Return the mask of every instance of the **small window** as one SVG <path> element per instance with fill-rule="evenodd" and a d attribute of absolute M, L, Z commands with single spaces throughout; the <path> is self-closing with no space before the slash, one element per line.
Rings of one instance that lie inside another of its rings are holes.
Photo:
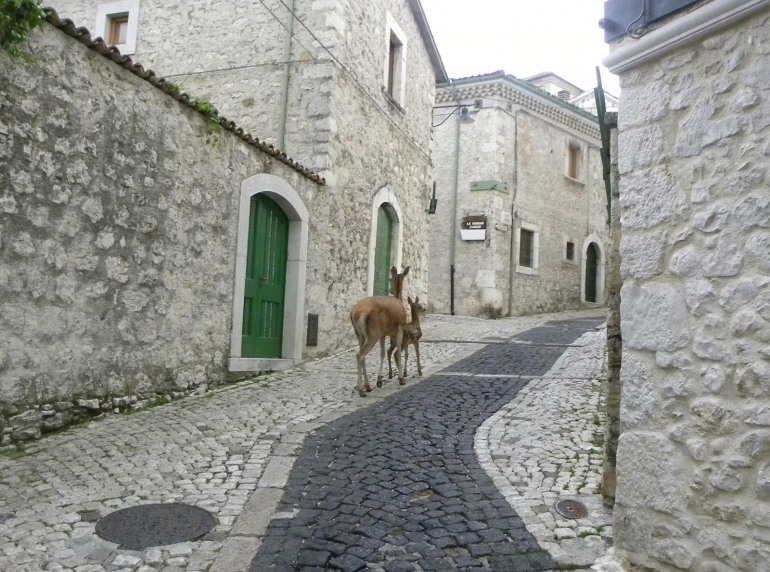
<path fill-rule="evenodd" d="M 405 97 L 405 75 L 407 55 L 407 42 L 405 34 L 397 24 L 391 14 L 387 14 L 387 22 L 386 49 L 387 49 L 383 82 L 383 90 L 393 101 L 403 107 Z"/>
<path fill-rule="evenodd" d="M 396 35 L 391 33 L 389 49 L 388 70 L 387 84 L 386 88 L 389 95 L 395 99 L 398 99 L 398 85 L 400 74 L 400 64 L 402 56 L 402 51 L 403 45 Z"/>
<path fill-rule="evenodd" d="M 127 38 L 129 19 L 128 13 L 121 15 L 117 15 L 109 17 L 109 25 L 108 44 L 116 46 L 127 42 Z"/>
<path fill-rule="evenodd" d="M 139 14 L 139 6 L 140 0 L 117 0 L 113 2 L 98 3 L 95 29 L 109 46 L 114 46 L 124 55 L 134 54 L 136 50 Z"/>
<path fill-rule="evenodd" d="M 567 163 L 566 174 L 569 178 L 577 180 L 579 179 L 580 151 L 580 149 L 577 145 L 569 144 L 567 154 Z"/>
<path fill-rule="evenodd" d="M 522 229 L 520 233 L 519 264 L 521 266 L 531 268 L 534 266 L 534 232 L 530 230 Z"/>
<path fill-rule="evenodd" d="M 575 243 L 573 242 L 569 242 L 569 240 L 566 244 L 565 258 L 569 261 L 574 261 L 575 253 Z"/>
<path fill-rule="evenodd" d="M 523 222 L 517 231 L 518 243 L 518 261 L 516 271 L 519 273 L 531 275 L 538 275 L 539 239 L 538 226 Z"/>

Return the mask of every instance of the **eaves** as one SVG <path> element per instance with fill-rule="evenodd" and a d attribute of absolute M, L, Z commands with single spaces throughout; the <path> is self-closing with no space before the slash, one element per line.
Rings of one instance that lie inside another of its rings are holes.
<path fill-rule="evenodd" d="M 599 130 L 598 117 L 576 106 L 564 101 L 501 71 L 489 74 L 458 79 L 437 86 L 436 104 L 449 103 L 461 100 L 470 100 L 487 98 L 495 96 L 503 98 L 513 104 L 547 117 L 556 122 L 567 126 L 592 138 L 599 138 Z"/>
<path fill-rule="evenodd" d="M 89 30 L 83 27 L 76 27 L 71 19 L 60 19 L 57 13 L 53 8 L 45 8 L 46 21 L 59 30 L 82 43 L 87 47 L 134 74 L 183 104 L 197 111 L 195 99 L 185 92 L 177 93 L 170 89 L 167 81 L 163 78 L 159 78 L 152 70 L 145 70 L 141 64 L 134 63 L 129 56 L 123 56 L 117 48 L 108 45 L 100 38 L 92 39 Z M 218 122 L 223 129 L 232 133 L 247 143 L 290 167 L 306 178 L 322 185 L 326 184 L 325 178 L 310 170 L 291 158 L 284 152 L 270 144 L 265 143 L 247 133 L 233 122 L 221 116 Z"/>

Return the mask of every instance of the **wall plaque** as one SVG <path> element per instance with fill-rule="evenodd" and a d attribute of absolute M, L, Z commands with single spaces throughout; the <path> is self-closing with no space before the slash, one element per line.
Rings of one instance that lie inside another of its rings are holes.
<path fill-rule="evenodd" d="M 462 217 L 460 231 L 462 240 L 484 240 L 486 237 L 487 219 L 486 215 L 474 215 Z"/>

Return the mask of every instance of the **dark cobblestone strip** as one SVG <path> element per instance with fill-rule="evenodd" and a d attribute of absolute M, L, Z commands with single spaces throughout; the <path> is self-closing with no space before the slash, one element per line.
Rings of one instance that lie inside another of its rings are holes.
<path fill-rule="evenodd" d="M 365 410 L 354 413 L 324 427 L 309 438 L 295 464 L 278 512 L 292 517 L 272 519 L 261 548 L 250 567 L 250 572 L 281 571 L 304 572 L 376 570 L 399 572 L 464 570 L 470 571 L 521 572 L 552 570 L 555 566 L 477 462 L 473 446 L 474 433 L 481 423 L 514 397 L 529 380 L 511 377 L 481 378 L 438 374 Z M 455 371 L 535 375 L 548 370 L 564 349 L 513 344 L 488 346 L 450 367 Z M 558 344 L 573 335 L 571 342 L 592 326 L 581 322 L 580 327 L 556 328 Z"/>

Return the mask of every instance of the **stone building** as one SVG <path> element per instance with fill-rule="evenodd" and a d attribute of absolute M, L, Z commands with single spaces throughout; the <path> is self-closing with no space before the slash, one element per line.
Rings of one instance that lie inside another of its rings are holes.
<path fill-rule="evenodd" d="M 597 118 L 546 92 L 501 71 L 447 82 L 438 85 L 434 115 L 434 157 L 437 205 L 436 213 L 430 217 L 431 251 L 429 282 L 430 306 L 432 312 L 491 316 L 528 314 L 572 309 L 604 302 L 604 280 L 608 227 Z"/>
<path fill-rule="evenodd" d="M 227 34 L 242 22 L 246 3 L 166 3 L 183 12 L 163 15 L 159 3 L 116 2 L 92 7 L 114 32 L 113 43 L 137 54 L 132 60 L 64 18 L 72 12 L 50 13 L 51 23 L 30 36 L 31 65 L 0 52 L 0 156 L 6 166 L 0 173 L 0 444 L 22 441 L 104 411 L 137 408 L 224 382 L 230 372 L 276 369 L 356 343 L 347 313 L 358 299 L 381 288 L 375 277 L 391 264 L 412 266 L 406 291 L 423 296 L 426 290 L 426 212 L 431 174 L 428 153 L 435 80 L 444 73 L 418 2 L 326 3 L 298 18 L 325 47 L 298 34 L 288 48 L 299 50 L 300 42 L 314 51 L 294 54 L 287 77 L 256 59 L 251 62 L 252 85 L 244 85 L 242 99 L 234 77 L 218 76 L 210 81 L 230 90 L 221 103 L 199 83 L 184 92 L 138 63 L 145 30 L 132 19 L 137 7 L 154 23 L 180 20 L 186 27 L 175 35 L 166 28 L 155 57 L 198 26 L 221 41 L 210 54 L 166 53 L 168 67 L 202 62 L 218 68 L 247 66 L 242 44 Z M 241 107 L 247 127 L 225 119 L 216 124 L 195 110 L 207 95 L 224 117 Z M 288 77 L 288 97 L 279 99 L 267 91 Z M 250 50 L 265 58 L 274 35 Z M 280 141 L 281 125 L 290 155 L 268 143 Z M 225 27 L 223 6 L 233 8 Z"/>
<path fill-rule="evenodd" d="M 389 266 L 411 266 L 406 291 L 427 298 L 427 210 L 431 177 L 430 150 L 430 118 L 436 82 L 447 78 L 419 0 L 360 1 L 276 0 L 208 0 L 195 2 L 126 0 L 102 2 L 95 0 L 57 0 L 54 6 L 61 15 L 87 26 L 143 65 L 197 97 L 208 98 L 223 115 L 262 140 L 272 144 L 327 180 L 325 189 L 307 198 L 314 212 L 303 277 L 287 279 L 286 309 L 296 306 L 297 329 L 306 332 L 309 314 L 320 332 L 318 346 L 306 346 L 303 334 L 292 347 L 284 346 L 283 356 L 296 360 L 354 342 L 347 314 L 356 300 L 371 293 L 388 295 Z M 240 342 L 241 303 L 236 301 L 233 311 L 232 369 L 264 369 L 264 362 L 245 362 Z M 238 287 L 244 283 L 239 266 Z"/>
<path fill-rule="evenodd" d="M 620 5 L 607 3 L 604 24 L 612 49 L 604 64 L 620 77 L 618 162 L 622 233 L 621 329 L 623 338 L 621 428 L 617 457 L 617 482 L 614 534 L 617 554 L 625 560 L 655 571 L 681 570 L 767 572 L 770 568 L 770 190 L 770 59 L 770 3 L 766 0 L 721 0 L 669 3 L 652 1 L 637 21 L 624 20 Z"/>
<path fill-rule="evenodd" d="M 584 90 L 567 81 L 559 76 L 551 72 L 545 72 L 522 79 L 540 89 L 590 113 L 596 116 L 597 112 L 594 89 Z M 605 112 L 617 112 L 617 97 L 605 91 L 604 95 L 605 99 Z"/>

